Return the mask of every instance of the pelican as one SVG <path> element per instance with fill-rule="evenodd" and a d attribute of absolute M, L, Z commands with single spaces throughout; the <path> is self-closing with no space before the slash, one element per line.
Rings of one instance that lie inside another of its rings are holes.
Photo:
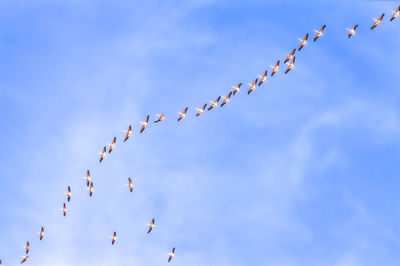
<path fill-rule="evenodd" d="M 109 143 L 109 152 L 110 154 L 115 147 L 116 139 L 116 138 L 115 136 L 112 142 L 113 143 Z"/>
<path fill-rule="evenodd" d="M 149 226 L 147 234 L 148 232 L 149 234 L 152 230 L 155 224 L 155 222 L 154 217 L 149 225 L 148 223 Z"/>
<path fill-rule="evenodd" d="M 240 91 L 240 86 L 241 88 L 242 83 L 238 83 L 238 85 L 236 86 L 232 86 L 234 90 L 233 91 L 233 95 L 234 95 L 238 92 Z"/>
<path fill-rule="evenodd" d="M 22 259 L 21 264 L 25 262 L 29 259 L 29 256 L 23 256 L 23 261 Z"/>
<path fill-rule="evenodd" d="M 176 247 L 174 247 L 171 252 L 170 254 L 169 252 L 169 256 L 168 261 L 169 263 L 174 256 L 175 248 Z"/>
<path fill-rule="evenodd" d="M 371 30 L 372 30 L 376 27 L 381 24 L 381 22 L 383 19 L 385 14 L 384 13 L 377 19 L 374 18 L 375 23 L 371 26 Z"/>
<path fill-rule="evenodd" d="M 348 38 L 352 38 L 350 37 L 356 34 L 356 30 L 358 26 L 359 25 L 354 25 L 352 29 L 347 29 L 349 33 L 348 34 Z"/>
<path fill-rule="evenodd" d="M 396 11 L 391 11 L 393 12 L 393 16 L 391 17 L 390 21 L 392 21 L 397 17 L 399 17 L 400 13 L 400 6 L 399 6 Z"/>
<path fill-rule="evenodd" d="M 205 104 L 200 108 L 196 108 L 197 111 L 196 116 L 198 116 L 204 113 L 205 108 L 207 104 Z"/>
<path fill-rule="evenodd" d="M 284 63 L 285 63 L 292 59 L 294 54 L 296 50 L 297 49 L 293 49 L 290 54 L 289 53 L 284 61 Z"/>
<path fill-rule="evenodd" d="M 218 97 L 214 102 L 210 101 L 211 105 L 209 106 L 208 111 L 209 111 L 214 108 L 218 107 L 218 103 L 221 97 L 222 96 L 218 96 Z"/>
<path fill-rule="evenodd" d="M 273 70 L 271 74 L 271 77 L 277 72 L 279 71 L 279 67 L 280 61 L 278 60 L 275 65 L 276 66 L 271 66 L 271 67 Z"/>
<path fill-rule="evenodd" d="M 314 38 L 314 43 L 319 37 L 323 36 L 323 32 L 326 26 L 327 25 L 323 25 L 320 29 L 320 30 L 317 31 L 318 30 L 314 30 L 314 32 L 316 32 L 316 34 Z"/>
<path fill-rule="evenodd" d="M 44 227 L 41 227 L 41 230 L 39 234 L 40 238 L 40 240 L 42 240 L 44 236 Z"/>
<path fill-rule="evenodd" d="M 66 205 L 67 204 L 63 203 L 63 210 L 62 208 L 63 212 L 64 218 L 66 215 Z"/>
<path fill-rule="evenodd" d="M 148 125 L 149 117 L 149 116 L 148 114 L 144 122 L 141 122 L 142 126 L 140 132 L 141 134 Z"/>
<path fill-rule="evenodd" d="M 293 58 L 290 63 L 289 65 L 288 63 L 288 68 L 286 69 L 285 74 L 287 74 L 293 67 L 294 69 L 295 57 L 293 57 Z"/>
<path fill-rule="evenodd" d="M 91 198 L 94 191 L 94 187 L 92 182 L 91 181 L 89 189 L 89 194 Z"/>
<path fill-rule="evenodd" d="M 164 120 L 164 114 L 157 114 L 157 118 L 158 117 L 154 122 L 155 123 L 157 123 L 163 120 Z"/>
<path fill-rule="evenodd" d="M 124 141 L 125 143 L 131 135 L 132 134 L 131 125 L 129 125 L 129 127 L 127 131 L 125 131 L 126 133 L 126 135 Z"/>
<path fill-rule="evenodd" d="M 133 192 L 133 183 L 131 179 L 132 178 L 128 178 L 128 182 L 127 186 L 129 187 L 130 192 Z"/>
<path fill-rule="evenodd" d="M 249 94 L 254 90 L 256 89 L 256 86 L 258 79 L 255 79 L 252 84 L 248 83 L 249 87 L 250 86 L 248 90 L 248 94 Z"/>
<path fill-rule="evenodd" d="M 184 118 L 186 117 L 186 113 L 187 113 L 188 108 L 187 106 L 181 114 L 179 111 L 179 115 L 178 120 L 179 121 Z"/>
<path fill-rule="evenodd" d="M 226 97 L 221 97 L 224 99 L 222 103 L 221 104 L 221 108 L 223 106 L 230 101 L 230 98 L 232 94 L 232 91 L 231 93 L 230 91 Z"/>
<path fill-rule="evenodd" d="M 258 75 L 259 79 L 259 81 L 258 86 L 259 86 L 265 82 L 267 77 L 267 71 L 265 71 L 263 75 L 263 76 Z"/>
<path fill-rule="evenodd" d="M 298 49 L 300 51 L 307 43 L 308 38 L 309 34 L 307 33 L 305 37 L 303 38 L 305 39 L 299 39 L 301 43 Z"/>
<path fill-rule="evenodd" d="M 101 153 L 98 153 L 98 155 L 100 155 L 99 163 L 100 161 L 100 164 L 106 155 L 106 147 L 105 145 Z"/>
<path fill-rule="evenodd" d="M 27 254 L 28 254 L 30 250 L 30 244 L 28 240 L 25 247 L 26 253 Z"/>
<path fill-rule="evenodd" d="M 112 237 L 112 241 L 111 242 L 113 246 L 115 242 L 117 237 L 116 234 L 116 232 L 114 232 Z"/>
<path fill-rule="evenodd" d="M 86 180 L 86 185 L 89 186 L 91 179 L 89 170 L 87 170 L 87 172 L 86 177 L 84 177 Z"/>
<path fill-rule="evenodd" d="M 68 203 L 70 201 L 71 197 L 72 193 L 71 195 L 71 190 L 70 186 L 68 186 L 67 193 L 66 192 Z"/>

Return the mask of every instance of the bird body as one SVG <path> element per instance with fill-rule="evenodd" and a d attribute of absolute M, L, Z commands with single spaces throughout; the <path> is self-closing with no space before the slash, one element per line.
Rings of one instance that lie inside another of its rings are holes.
<path fill-rule="evenodd" d="M 258 75 L 259 79 L 258 86 L 259 86 L 265 82 L 267 77 L 268 72 L 266 70 L 263 75 L 263 76 Z"/>
<path fill-rule="evenodd" d="M 94 191 L 94 186 L 92 182 L 91 181 L 89 189 L 89 194 L 91 198 Z"/>
<path fill-rule="evenodd" d="M 211 105 L 209 106 L 208 111 L 209 111 L 214 108 L 218 107 L 218 103 L 221 97 L 222 96 L 218 96 L 218 97 L 214 102 L 210 101 Z"/>
<path fill-rule="evenodd" d="M 278 60 L 275 65 L 276 66 L 271 66 L 271 67 L 273 70 L 271 74 L 271 77 L 277 72 L 279 71 L 279 67 L 280 61 Z"/>
<path fill-rule="evenodd" d="M 143 132 L 148 125 L 149 117 L 149 116 L 148 114 L 144 122 L 141 122 L 142 126 L 140 132 L 141 134 Z"/>
<path fill-rule="evenodd" d="M 284 63 L 286 63 L 293 58 L 294 52 L 295 54 L 296 49 L 293 49 L 290 54 L 289 53 L 284 61 Z"/>
<path fill-rule="evenodd" d="M 359 26 L 357 25 L 355 25 L 351 28 L 353 29 L 347 29 L 349 33 L 348 34 L 348 38 L 351 38 L 351 36 L 355 35 L 357 27 Z"/>
<path fill-rule="evenodd" d="M 293 67 L 294 69 L 295 57 L 293 57 L 293 58 L 290 63 L 289 65 L 288 63 L 288 68 L 286 69 L 285 74 L 287 74 Z"/>
<path fill-rule="evenodd" d="M 25 247 L 26 254 L 28 254 L 30 250 L 30 244 L 28 240 Z"/>
<path fill-rule="evenodd" d="M 89 170 L 87 170 L 87 174 L 85 178 L 86 180 L 86 185 L 89 186 L 91 179 Z"/>
<path fill-rule="evenodd" d="M 21 264 L 25 262 L 29 259 L 29 256 L 23 256 L 23 261 L 22 259 Z"/>
<path fill-rule="evenodd" d="M 175 246 L 169 254 L 168 262 L 170 262 L 174 256 L 175 248 Z"/>
<path fill-rule="evenodd" d="M 66 196 L 67 194 L 67 201 L 69 202 L 71 198 L 71 194 L 72 196 L 71 191 L 70 185 L 69 187 L 68 185 Z"/>
<path fill-rule="evenodd" d="M 232 94 L 232 92 L 229 92 L 227 96 L 222 98 L 224 98 L 224 99 L 222 103 L 221 104 L 221 108 L 223 106 L 230 101 L 230 98 Z"/>
<path fill-rule="evenodd" d="M 125 142 L 128 140 L 132 133 L 131 125 L 130 124 L 127 131 L 125 131 L 126 133 L 124 141 Z"/>
<path fill-rule="evenodd" d="M 132 178 L 128 178 L 128 186 L 130 190 L 130 192 L 133 192 L 133 183 L 131 179 Z"/>
<path fill-rule="evenodd" d="M 164 114 L 158 114 L 157 116 L 159 117 L 153 122 L 156 123 L 157 123 L 163 120 L 164 120 Z"/>
<path fill-rule="evenodd" d="M 318 31 L 314 30 L 316 33 L 316 34 L 314 38 L 314 43 L 319 37 L 323 36 L 323 32 L 326 26 L 327 25 L 323 25 Z"/>
<path fill-rule="evenodd" d="M 116 234 L 116 232 L 114 232 L 112 237 L 112 241 L 111 242 L 113 246 L 115 242 L 117 237 Z"/>
<path fill-rule="evenodd" d="M 63 209 L 63 215 L 65 218 L 66 214 L 66 205 L 64 202 L 63 207 L 62 211 Z"/>
<path fill-rule="evenodd" d="M 400 13 L 400 5 L 395 12 L 394 10 L 393 13 L 393 14 L 390 20 L 391 21 L 392 21 L 397 17 L 399 17 Z"/>
<path fill-rule="evenodd" d="M 115 136 L 112 142 L 112 143 L 109 144 L 109 153 L 113 152 L 112 151 L 115 147 L 116 142 L 116 138 Z"/>
<path fill-rule="evenodd" d="M 205 104 L 200 108 L 196 108 L 197 111 L 196 116 L 198 116 L 204 113 L 205 107 L 206 109 L 207 104 Z"/>
<path fill-rule="evenodd" d="M 303 39 L 299 39 L 301 43 L 300 44 L 299 49 L 298 47 L 299 52 L 307 43 L 308 38 L 309 34 L 307 33 L 305 37 Z"/>
<path fill-rule="evenodd" d="M 238 85 L 237 86 L 233 86 L 234 91 L 233 89 L 233 95 L 234 95 L 238 92 L 240 92 L 240 88 L 242 84 L 243 83 L 238 83 Z"/>
<path fill-rule="evenodd" d="M 248 85 L 250 86 L 248 90 L 248 94 L 249 94 L 254 90 L 256 89 L 256 86 L 258 79 L 255 79 L 252 84 L 249 83 Z"/>
<path fill-rule="evenodd" d="M 151 224 L 150 222 L 149 226 L 147 234 L 148 232 L 149 234 L 152 230 L 155 224 L 155 221 L 153 217 Z"/>
<path fill-rule="evenodd" d="M 44 227 L 41 227 L 41 230 L 39 234 L 40 238 L 40 240 L 42 240 L 44 236 Z"/>
<path fill-rule="evenodd" d="M 188 107 L 186 107 L 182 113 L 180 111 L 179 114 L 178 121 L 179 121 L 187 116 L 186 115 L 186 114 L 188 110 Z"/>
<path fill-rule="evenodd" d="M 105 157 L 106 155 L 106 147 L 105 145 L 101 153 L 99 153 L 100 157 L 99 162 L 101 163 Z"/>
<path fill-rule="evenodd" d="M 377 27 L 377 26 L 381 24 L 381 22 L 383 19 L 385 14 L 383 13 L 378 19 L 374 19 L 375 23 L 371 26 L 371 30 L 372 30 Z"/>

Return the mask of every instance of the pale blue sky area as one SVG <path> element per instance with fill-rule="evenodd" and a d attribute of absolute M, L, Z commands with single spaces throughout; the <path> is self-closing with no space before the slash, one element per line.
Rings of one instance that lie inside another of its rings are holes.
<path fill-rule="evenodd" d="M 27 239 L 31 244 L 29 265 L 46 266 L 165 265 L 171 248 L 176 246 L 176 255 L 170 264 L 187 266 L 192 265 L 351 266 L 400 265 L 400 180 L 400 87 L 400 17 L 390 23 L 391 10 L 398 8 L 399 2 L 325 1 L 160 1 L 10 1 L 0 2 L 0 111 L 2 150 L 0 157 L 0 258 L 5 266 L 20 264 Z M 327 25 L 323 37 L 297 52 L 295 68 L 285 76 L 285 67 L 250 95 L 246 93 L 249 83 L 300 44 L 299 39 L 323 26 Z M 226 94 L 239 82 L 246 83 L 227 105 L 194 117 L 195 108 Z M 165 113 L 165 121 L 151 125 L 139 135 L 140 123 L 149 114 L 152 122 L 158 113 Z M 116 149 L 99 164 L 97 154 L 116 135 Z M 87 169 L 91 170 L 95 191 L 90 199 L 83 177 Z M 61 210 L 68 184 L 72 189 L 72 198 L 64 218 Z M 371 32 L 372 18 L 387 13 L 381 25 Z M 348 40 L 346 28 L 359 24 L 357 34 Z M 133 136 L 124 144 L 122 139 L 129 124 L 133 127 Z M 177 123 L 177 116 L 188 105 L 187 118 Z M 148 236 L 147 225 L 153 217 L 157 221 L 154 229 Z M 135 186 L 132 194 L 125 185 L 130 176 Z M 45 227 L 46 237 L 40 243 L 38 235 L 41 226 Z M 110 237 L 115 230 L 119 236 L 113 247 Z"/>

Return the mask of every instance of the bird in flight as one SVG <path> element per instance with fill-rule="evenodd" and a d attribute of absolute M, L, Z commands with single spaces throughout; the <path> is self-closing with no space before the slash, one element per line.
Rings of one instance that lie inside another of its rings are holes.
<path fill-rule="evenodd" d="M 155 222 L 154 217 L 149 225 L 148 223 L 149 226 L 147 234 L 148 232 L 149 234 L 152 230 L 155 224 Z"/>
<path fill-rule="evenodd" d="M 116 139 L 116 138 L 117 137 L 114 137 L 112 143 L 109 143 L 109 152 L 110 154 L 115 147 Z"/>
<path fill-rule="evenodd" d="M 67 204 L 63 203 L 63 210 L 62 208 L 63 212 L 63 215 L 65 218 L 66 214 L 66 205 Z"/>
<path fill-rule="evenodd" d="M 323 25 L 317 32 L 317 30 L 313 30 L 317 33 L 316 34 L 314 38 L 314 43 L 319 37 L 323 36 L 323 32 L 326 26 L 327 25 Z"/>
<path fill-rule="evenodd" d="M 91 198 L 94 191 L 94 187 L 92 182 L 91 181 L 89 189 L 89 194 Z"/>
<path fill-rule="evenodd" d="M 111 242 L 113 246 L 115 242 L 117 237 L 116 234 L 116 232 L 114 232 L 112 237 L 112 241 Z"/>
<path fill-rule="evenodd" d="M 299 49 L 298 47 L 299 52 L 307 43 L 308 38 L 309 34 L 307 33 L 303 39 L 299 39 L 301 43 L 300 44 Z"/>
<path fill-rule="evenodd" d="M 234 90 L 233 91 L 233 95 L 234 95 L 238 92 L 240 92 L 240 88 L 242 84 L 243 83 L 238 83 L 238 85 L 236 86 L 232 86 Z"/>
<path fill-rule="evenodd" d="M 2 266 L 2 261 L 0 259 L 0 266 Z"/>
<path fill-rule="evenodd" d="M 258 86 L 259 86 L 265 82 L 267 77 L 267 71 L 265 71 L 263 75 L 264 76 L 258 75 L 259 79 L 259 81 Z"/>
<path fill-rule="evenodd" d="M 101 156 L 100 157 L 99 162 L 101 163 L 105 157 L 106 155 L 106 147 L 105 145 L 101 153 L 99 153 L 97 154 Z"/>
<path fill-rule="evenodd" d="M 186 107 L 183 112 L 179 112 L 179 114 L 178 121 L 179 121 L 184 118 L 186 117 L 186 112 L 187 114 L 188 107 Z"/>
<path fill-rule="evenodd" d="M 276 66 L 271 66 L 271 67 L 273 70 L 271 74 L 271 77 L 274 76 L 275 73 L 279 71 L 279 68 L 280 60 L 278 60 L 275 65 Z"/>
<path fill-rule="evenodd" d="M 249 87 L 250 86 L 248 90 L 248 94 L 249 94 L 254 90 L 256 89 L 256 85 L 258 80 L 257 77 L 253 82 L 252 84 L 248 83 Z"/>
<path fill-rule="evenodd" d="M 44 236 L 44 227 L 41 227 L 41 231 L 39 232 L 40 240 L 42 240 Z"/>
<path fill-rule="evenodd" d="M 377 19 L 374 18 L 375 23 L 371 26 L 371 30 L 372 30 L 377 27 L 377 26 L 381 24 L 381 22 L 383 19 L 385 14 L 384 13 Z"/>
<path fill-rule="evenodd" d="M 27 254 L 28 254 L 30 250 L 30 244 L 28 240 L 25 247 L 26 253 Z"/>
<path fill-rule="evenodd" d="M 71 198 L 71 194 L 72 196 L 71 191 L 70 185 L 69 187 L 68 185 L 66 196 L 67 194 L 67 201 L 69 202 Z"/>
<path fill-rule="evenodd" d="M 128 182 L 127 186 L 129 187 L 130 192 L 133 192 L 133 183 L 131 179 L 132 178 L 128 178 Z"/>
<path fill-rule="evenodd" d="M 171 252 L 172 253 L 169 253 L 168 263 L 169 262 L 170 262 L 172 258 L 173 258 L 175 254 L 174 255 L 175 251 L 175 247 L 174 247 Z"/>
<path fill-rule="evenodd" d="M 128 140 L 132 133 L 131 126 L 130 124 L 127 131 L 126 132 L 125 130 L 126 134 L 124 141 L 125 142 Z"/>
<path fill-rule="evenodd" d="M 290 54 L 289 53 L 284 61 L 284 63 L 286 63 L 293 58 L 294 52 L 295 54 L 296 49 L 293 49 Z"/>
<path fill-rule="evenodd" d="M 21 262 L 21 264 L 25 262 L 29 259 L 29 256 L 23 256 L 23 258 Z"/>
<path fill-rule="evenodd" d="M 205 108 L 207 104 L 205 104 L 200 108 L 196 108 L 197 111 L 196 116 L 198 116 L 204 113 Z"/>
<path fill-rule="evenodd" d="M 354 35 L 356 34 L 356 30 L 358 26 L 359 25 L 355 25 L 351 28 L 353 29 L 347 29 L 349 33 L 348 34 L 348 38 L 350 38 Z"/>
<path fill-rule="evenodd" d="M 209 106 L 208 111 L 209 111 L 214 108 L 218 107 L 218 103 L 221 97 L 222 96 L 218 96 L 218 97 L 214 102 L 210 101 L 211 105 Z"/>
<path fill-rule="evenodd" d="M 149 117 L 149 116 L 148 114 L 144 122 L 141 122 L 142 126 L 140 132 L 141 134 L 143 132 L 148 125 Z"/>
<path fill-rule="evenodd" d="M 399 17 L 400 13 L 400 6 L 399 6 L 396 11 L 392 11 L 393 13 L 392 17 L 391 17 L 390 21 L 392 21 L 397 17 Z"/>
<path fill-rule="evenodd" d="M 84 177 L 86 180 L 86 185 L 89 186 L 91 179 L 89 170 L 87 170 L 87 172 L 86 177 Z"/>
<path fill-rule="evenodd" d="M 287 74 L 293 67 L 294 69 L 295 57 L 293 57 L 293 58 L 289 64 L 288 63 L 288 68 L 286 69 L 285 74 Z"/>
<path fill-rule="evenodd" d="M 232 94 L 232 91 L 231 93 L 230 91 L 226 97 L 221 97 L 224 99 L 222 103 L 221 104 L 221 108 L 223 106 L 230 101 L 230 98 Z"/>
<path fill-rule="evenodd" d="M 157 123 L 163 120 L 164 120 L 164 114 L 157 114 L 158 117 L 157 118 L 154 122 L 155 123 Z"/>

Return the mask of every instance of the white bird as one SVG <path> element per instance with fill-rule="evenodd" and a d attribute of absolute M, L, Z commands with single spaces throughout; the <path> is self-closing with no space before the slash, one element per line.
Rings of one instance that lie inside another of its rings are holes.
<path fill-rule="evenodd" d="M 294 69 L 295 57 L 293 57 L 293 58 L 289 64 L 288 65 L 287 63 L 288 67 L 285 72 L 286 75 L 293 67 Z"/>
<path fill-rule="evenodd" d="M 128 178 L 128 182 L 127 186 L 129 187 L 130 192 L 133 192 L 133 183 L 131 179 L 132 178 Z"/>
<path fill-rule="evenodd" d="M 350 38 L 354 35 L 356 34 L 356 30 L 358 26 L 359 25 L 355 25 L 351 28 L 353 29 L 347 29 L 349 33 L 348 34 L 348 38 Z"/>
<path fill-rule="evenodd" d="M 400 6 L 399 6 L 396 11 L 392 11 L 393 13 L 392 17 L 391 17 L 390 21 L 392 21 L 397 17 L 399 17 L 400 13 Z"/>
<path fill-rule="evenodd" d="M 141 122 L 142 126 L 140 132 L 141 134 L 143 132 L 148 125 L 149 117 L 149 116 L 148 114 L 144 122 Z"/>
<path fill-rule="evenodd" d="M 202 114 L 203 114 L 207 104 L 205 104 L 200 108 L 196 108 L 197 111 L 196 116 L 198 116 Z"/>
<path fill-rule="evenodd" d="M 109 153 L 113 152 L 112 151 L 115 147 L 116 141 L 116 137 L 114 137 L 112 143 L 107 144 L 109 145 Z"/>
<path fill-rule="evenodd" d="M 231 93 L 230 91 L 226 97 L 221 97 L 224 99 L 222 103 L 221 104 L 221 108 L 223 106 L 230 101 L 230 98 L 232 94 L 232 91 Z"/>
<path fill-rule="evenodd" d="M 88 169 L 87 172 L 86 177 L 83 178 L 86 179 L 86 185 L 89 186 L 91 179 L 90 172 Z"/>
<path fill-rule="evenodd" d="M 101 153 L 99 153 L 97 154 L 101 156 L 100 157 L 99 162 L 101 163 L 105 157 L 106 155 L 106 147 L 105 145 Z"/>
<path fill-rule="evenodd" d="M 41 231 L 39 232 L 40 240 L 42 240 L 44 236 L 44 227 L 41 227 Z"/>
<path fill-rule="evenodd" d="M 186 115 L 186 114 L 188 110 L 188 107 L 186 107 L 183 112 L 179 112 L 179 114 L 178 121 L 179 121 L 187 116 Z"/>
<path fill-rule="evenodd" d="M 123 131 L 126 132 L 125 138 L 124 141 L 125 142 L 128 140 L 132 133 L 131 126 L 130 124 L 127 131 Z"/>
<path fill-rule="evenodd" d="M 115 242 L 117 237 L 116 234 L 116 232 L 114 232 L 112 237 L 112 241 L 111 242 L 113 246 Z"/>
<path fill-rule="evenodd" d="M 29 259 L 29 256 L 23 256 L 23 261 L 22 259 L 21 264 L 25 262 Z"/>
<path fill-rule="evenodd" d="M 150 233 L 154 227 L 155 223 L 155 222 L 154 218 L 153 218 L 151 223 L 149 224 L 147 225 L 149 225 L 148 232 L 146 233 Z"/>
<path fill-rule="evenodd" d="M 381 24 L 381 22 L 383 19 L 385 14 L 384 13 L 377 19 L 374 18 L 373 20 L 376 22 L 371 26 L 371 30 L 372 30 L 377 27 L 377 26 Z"/>
<path fill-rule="evenodd" d="M 256 86 L 258 79 L 255 79 L 252 84 L 248 83 L 249 87 L 250 86 L 248 90 L 248 94 L 249 94 L 254 90 L 256 89 Z"/>
<path fill-rule="evenodd" d="M 316 32 L 316 34 L 314 38 L 314 43 L 319 37 L 323 36 L 323 32 L 326 26 L 327 25 L 323 25 L 320 29 L 320 30 L 317 31 L 318 30 L 314 30 L 314 32 Z"/>
<path fill-rule="evenodd" d="M 307 46 L 307 42 L 309 34 L 307 33 L 303 39 L 299 39 L 301 43 L 300 44 L 299 49 L 298 47 L 299 52 L 306 44 Z"/>
<path fill-rule="evenodd" d="M 242 84 L 243 83 L 238 83 L 238 85 L 236 86 L 232 86 L 234 90 L 233 91 L 233 95 L 234 95 L 238 92 L 240 92 L 240 88 Z"/>
<path fill-rule="evenodd" d="M 68 202 L 70 201 L 72 193 L 71 194 L 71 190 L 70 186 L 68 186 L 66 196 L 67 194 L 67 198 Z"/>
<path fill-rule="evenodd" d="M 214 102 L 210 101 L 211 105 L 209 106 L 208 111 L 209 111 L 214 108 L 218 107 L 218 103 L 221 97 L 222 96 L 218 96 L 218 97 Z"/>
<path fill-rule="evenodd" d="M 88 189 L 89 189 L 89 194 L 91 198 L 92 196 L 92 195 L 95 189 L 94 190 L 94 186 L 92 182 L 91 181 L 90 186 Z"/>
<path fill-rule="evenodd" d="M 267 77 L 268 72 L 266 70 L 263 75 L 264 76 L 258 75 L 259 79 L 259 81 L 258 86 L 259 86 L 265 82 Z"/>
<path fill-rule="evenodd" d="M 290 54 L 289 53 L 284 61 L 284 63 L 286 63 L 293 58 L 294 52 L 295 54 L 296 49 L 293 49 Z"/>
<path fill-rule="evenodd" d="M 172 258 L 173 258 L 175 254 L 174 255 L 175 251 L 175 246 L 169 254 L 168 262 L 170 262 Z"/>
<path fill-rule="evenodd" d="M 278 60 L 275 65 L 276 66 L 271 66 L 271 67 L 273 70 L 271 74 L 271 77 L 277 72 L 279 71 L 279 67 L 280 61 Z"/>
<path fill-rule="evenodd" d="M 157 114 L 157 118 L 158 117 L 154 122 L 155 123 L 157 123 L 163 120 L 164 120 L 164 114 Z"/>
<path fill-rule="evenodd" d="M 63 207 L 62 212 L 63 210 L 63 215 L 65 218 L 66 215 L 66 211 L 67 213 L 66 209 L 66 205 L 67 204 L 63 203 Z"/>

